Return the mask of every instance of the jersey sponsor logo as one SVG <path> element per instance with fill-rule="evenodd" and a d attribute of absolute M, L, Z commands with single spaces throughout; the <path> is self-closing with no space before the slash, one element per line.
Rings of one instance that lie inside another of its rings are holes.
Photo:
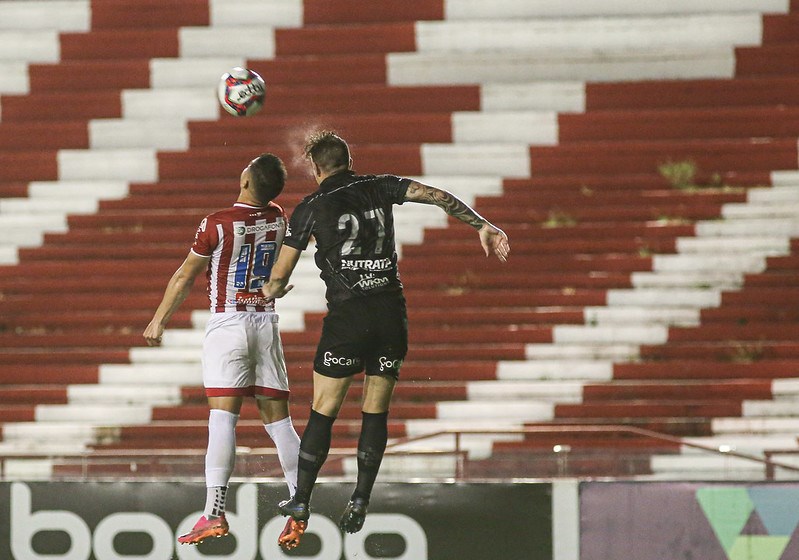
<path fill-rule="evenodd" d="M 234 300 L 228 300 L 228 303 L 239 305 L 248 305 L 265 306 L 272 302 L 260 293 L 240 292 L 236 292 Z"/>
<path fill-rule="evenodd" d="M 390 279 L 382 276 L 376 277 L 371 274 L 361 275 L 360 279 L 355 283 L 354 287 L 364 290 L 369 290 L 385 286 L 390 284 Z"/>
<path fill-rule="evenodd" d="M 326 366 L 353 366 L 360 365 L 361 359 L 357 357 L 338 356 L 334 355 L 329 351 L 326 351 L 323 357 L 323 364 Z"/>
<path fill-rule="evenodd" d="M 384 356 L 380 356 L 378 360 L 379 369 L 381 372 L 386 371 L 399 371 L 403 361 L 402 359 L 395 359 L 393 360 L 389 358 Z"/>
<path fill-rule="evenodd" d="M 235 235 L 241 236 L 242 235 L 264 232 L 276 231 L 281 228 L 281 224 L 277 222 L 268 222 L 270 223 L 252 225 L 248 226 L 237 226 L 234 230 Z"/>
<path fill-rule="evenodd" d="M 357 270 L 380 271 L 390 270 L 393 267 L 391 258 L 384 258 L 380 259 L 342 259 L 341 264 L 341 268 L 344 270 Z"/>

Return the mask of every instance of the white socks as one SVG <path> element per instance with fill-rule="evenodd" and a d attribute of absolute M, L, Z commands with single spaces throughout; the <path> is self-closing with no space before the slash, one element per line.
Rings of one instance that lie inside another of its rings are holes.
<path fill-rule="evenodd" d="M 207 491 L 207 497 L 204 512 L 205 518 L 219 517 L 224 513 L 227 487 L 234 468 L 236 448 L 235 429 L 239 415 L 217 409 L 210 409 L 208 428 L 209 432 L 207 451 L 205 461 L 205 471 Z"/>
<path fill-rule="evenodd" d="M 291 416 L 278 421 L 264 425 L 266 431 L 276 445 L 279 460 L 284 473 L 289 492 L 290 497 L 294 495 L 297 485 L 298 462 L 299 454 L 300 439 L 292 423 Z"/>

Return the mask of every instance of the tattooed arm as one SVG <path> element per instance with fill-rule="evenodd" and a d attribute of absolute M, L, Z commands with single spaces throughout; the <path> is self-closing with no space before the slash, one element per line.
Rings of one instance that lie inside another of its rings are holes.
<path fill-rule="evenodd" d="M 411 181 L 406 193 L 405 200 L 419 203 L 436 205 L 450 215 L 478 230 L 481 243 L 486 255 L 493 253 L 504 263 L 507 259 L 510 249 L 507 235 L 500 229 L 489 222 L 468 205 L 450 192 L 415 181 Z"/>

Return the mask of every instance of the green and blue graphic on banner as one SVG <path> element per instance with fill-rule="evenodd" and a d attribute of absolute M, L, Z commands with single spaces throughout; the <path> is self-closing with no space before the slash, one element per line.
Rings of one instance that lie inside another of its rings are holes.
<path fill-rule="evenodd" d="M 729 486 L 714 486 L 697 489 L 696 498 L 709 523 L 730 560 L 780 560 L 799 522 L 799 489 L 771 488 L 764 486 Z"/>

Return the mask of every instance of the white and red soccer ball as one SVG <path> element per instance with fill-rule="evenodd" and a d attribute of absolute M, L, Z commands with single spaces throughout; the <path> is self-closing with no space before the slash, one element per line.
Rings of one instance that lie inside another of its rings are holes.
<path fill-rule="evenodd" d="M 218 99 L 223 108 L 233 116 L 249 116 L 255 114 L 262 108 L 265 98 L 266 86 L 262 77 L 257 73 L 247 68 L 235 67 L 221 77 L 218 88 Z"/>

